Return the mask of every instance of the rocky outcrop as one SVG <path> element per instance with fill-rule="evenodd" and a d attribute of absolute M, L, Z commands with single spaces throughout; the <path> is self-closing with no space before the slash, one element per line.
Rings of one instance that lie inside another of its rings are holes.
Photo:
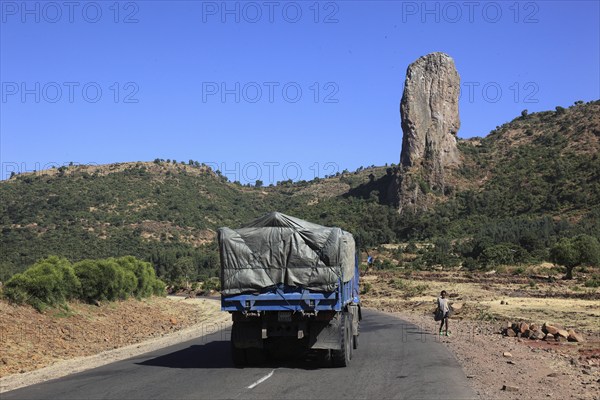
<path fill-rule="evenodd" d="M 403 138 L 401 157 L 401 165 L 409 167 L 432 164 L 443 168 L 447 166 L 456 166 L 459 162 L 459 155 L 456 142 L 456 135 L 460 127 L 458 104 L 460 85 L 460 78 L 451 57 L 443 53 L 432 53 L 420 58 L 408 67 L 400 109 Z"/>
<path fill-rule="evenodd" d="M 444 53 L 432 53 L 418 59 L 408 67 L 402 100 L 400 106 L 401 122 L 403 134 L 400 168 L 397 177 L 390 190 L 400 210 L 407 209 L 421 209 L 427 207 L 427 198 L 429 193 L 444 194 L 446 187 L 446 172 L 448 168 L 457 167 L 460 163 L 460 156 L 457 146 L 456 135 L 460 126 L 458 106 L 460 79 L 452 58 Z"/>

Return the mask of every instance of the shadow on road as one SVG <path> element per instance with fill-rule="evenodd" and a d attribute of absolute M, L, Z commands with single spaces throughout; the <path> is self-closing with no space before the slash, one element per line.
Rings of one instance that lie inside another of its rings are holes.
<path fill-rule="evenodd" d="M 232 363 L 230 341 L 215 341 L 200 345 L 193 345 L 184 349 L 150 359 L 142 362 L 136 363 L 136 365 L 170 368 L 185 369 L 189 368 L 204 369 L 238 368 Z M 310 353 L 292 356 L 270 358 L 263 363 L 243 367 L 245 368 L 283 368 L 312 370 L 322 368 L 328 368 L 329 364 L 315 353 Z"/>
<path fill-rule="evenodd" d="M 229 341 L 213 341 L 208 343 L 200 345 L 193 345 L 187 348 L 138 363 L 138 365 L 185 369 L 186 368 L 234 368 L 231 358 Z"/>

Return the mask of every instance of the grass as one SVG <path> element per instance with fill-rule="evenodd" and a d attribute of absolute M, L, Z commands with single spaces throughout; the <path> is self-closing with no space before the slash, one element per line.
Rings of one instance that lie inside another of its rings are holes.
<path fill-rule="evenodd" d="M 426 284 L 421 284 L 412 282 L 408 280 L 397 279 L 393 279 L 388 282 L 390 286 L 402 292 L 402 297 L 408 298 L 423 295 L 430 287 Z"/>
<path fill-rule="evenodd" d="M 64 304 L 59 307 L 53 310 L 53 311 L 51 315 L 53 318 L 68 318 L 73 316 L 77 314 L 68 304 Z"/>

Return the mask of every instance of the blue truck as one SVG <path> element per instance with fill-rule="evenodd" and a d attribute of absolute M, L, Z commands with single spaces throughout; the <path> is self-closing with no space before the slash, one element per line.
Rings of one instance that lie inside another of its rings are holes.
<path fill-rule="evenodd" d="M 350 363 L 354 351 L 358 346 L 360 310 L 358 259 L 352 235 L 338 228 L 325 227 L 275 212 L 268 214 L 237 230 L 222 228 L 217 232 L 221 259 L 222 310 L 232 313 L 231 349 L 233 361 L 238 366 L 261 363 L 268 355 L 277 355 L 308 351 L 319 354 L 333 366 L 344 367 Z"/>

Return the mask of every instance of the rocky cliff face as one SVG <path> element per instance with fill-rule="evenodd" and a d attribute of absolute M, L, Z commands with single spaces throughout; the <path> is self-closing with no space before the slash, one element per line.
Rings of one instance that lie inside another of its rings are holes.
<path fill-rule="evenodd" d="M 392 201 L 396 203 L 401 211 L 405 209 L 427 209 L 429 193 L 443 194 L 446 189 L 446 170 L 460 165 L 460 156 L 457 146 L 456 134 L 460 126 L 458 106 L 460 79 L 452 58 L 444 53 L 432 53 L 418 59 L 408 67 L 402 100 L 400 106 L 401 122 L 403 134 L 400 169 L 390 191 L 394 197 Z"/>

